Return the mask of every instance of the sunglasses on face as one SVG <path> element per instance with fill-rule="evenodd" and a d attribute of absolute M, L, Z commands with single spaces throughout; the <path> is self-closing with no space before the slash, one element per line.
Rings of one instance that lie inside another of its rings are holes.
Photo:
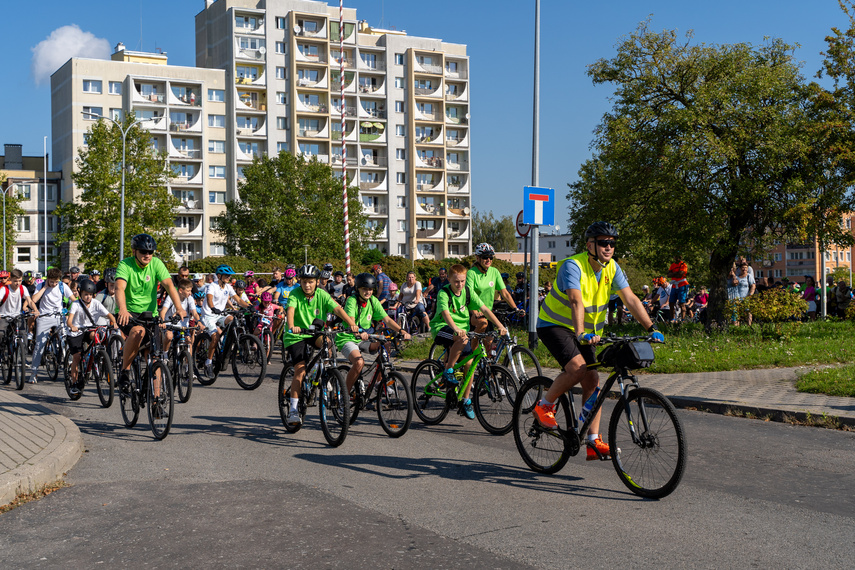
<path fill-rule="evenodd" d="M 138 250 L 141 255 L 152 255 L 154 254 L 154 250 Z"/>
<path fill-rule="evenodd" d="M 490 260 L 494 259 L 494 256 L 490 255 L 486 255 L 488 256 L 478 256 L 483 260 Z"/>
<path fill-rule="evenodd" d="M 598 246 L 606 248 L 610 248 L 614 249 L 616 245 L 616 241 L 614 240 L 601 240 L 597 239 L 596 242 Z"/>

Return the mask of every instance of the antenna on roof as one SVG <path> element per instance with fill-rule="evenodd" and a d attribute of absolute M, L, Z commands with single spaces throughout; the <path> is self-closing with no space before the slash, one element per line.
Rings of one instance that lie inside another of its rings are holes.
<path fill-rule="evenodd" d="M 385 27 L 385 20 L 384 16 L 385 10 L 385 1 L 381 0 L 381 10 L 379 28 L 384 29 Z"/>
<path fill-rule="evenodd" d="M 140 36 L 138 50 L 143 52 L 143 2 L 144 1 L 140 0 Z"/>

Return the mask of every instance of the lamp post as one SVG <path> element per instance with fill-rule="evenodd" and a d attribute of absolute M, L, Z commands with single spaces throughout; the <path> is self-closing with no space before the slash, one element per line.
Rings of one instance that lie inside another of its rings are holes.
<path fill-rule="evenodd" d="M 120 255 L 119 262 L 124 258 L 124 234 L 125 212 L 125 195 L 126 147 L 126 136 L 133 126 L 153 119 L 139 118 L 130 124 L 124 130 L 121 123 L 110 117 L 105 116 L 83 111 L 82 114 L 99 119 L 106 119 L 110 121 L 119 128 L 122 135 L 122 169 L 121 192 L 120 221 Z"/>
<path fill-rule="evenodd" d="M 304 249 L 304 264 L 307 264 L 307 253 L 309 245 L 303 245 Z"/>

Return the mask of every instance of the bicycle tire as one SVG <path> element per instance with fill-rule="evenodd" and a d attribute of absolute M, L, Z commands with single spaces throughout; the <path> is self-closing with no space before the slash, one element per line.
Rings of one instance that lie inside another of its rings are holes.
<path fill-rule="evenodd" d="M 124 423 L 127 428 L 133 428 L 136 424 L 138 420 L 140 409 L 137 395 L 135 391 L 139 383 L 138 379 L 139 375 L 138 366 L 132 365 L 130 369 L 130 384 L 124 387 L 119 386 L 119 393 L 120 407 Z"/>
<path fill-rule="evenodd" d="M 495 435 L 505 435 L 511 430 L 513 419 L 513 409 L 519 386 L 515 377 L 507 368 L 499 365 L 491 365 L 488 370 L 488 376 L 484 378 L 481 367 L 476 374 L 473 397 L 474 411 L 479 422 L 486 431 Z"/>
<path fill-rule="evenodd" d="M 68 396 L 71 401 L 77 401 L 83 396 L 82 392 L 80 378 L 83 373 L 82 367 L 83 361 L 82 355 L 80 361 L 78 364 L 78 378 L 76 381 L 72 381 L 70 370 L 71 364 L 68 362 L 72 359 L 70 352 L 66 357 L 68 373 L 65 374 L 64 381 L 65 389 Z M 77 389 L 76 393 L 72 391 L 76 387 Z"/>
<path fill-rule="evenodd" d="M 520 386 L 533 377 L 543 375 L 541 366 L 535 354 L 531 350 L 524 346 L 516 345 L 506 352 L 501 365 L 510 370 L 517 379 Z"/>
<path fill-rule="evenodd" d="M 398 438 L 405 434 L 411 424 L 413 412 L 413 403 L 410 388 L 404 376 L 397 372 L 390 372 L 382 380 L 378 390 L 376 403 L 378 416 L 382 429 L 391 437 Z"/>
<path fill-rule="evenodd" d="M 193 368 L 191 355 L 188 349 L 184 348 L 179 352 L 175 366 L 175 375 L 174 382 L 177 388 L 178 398 L 181 403 L 186 403 L 190 398 L 192 392 L 193 380 Z"/>
<path fill-rule="evenodd" d="M 109 408 L 112 404 L 114 400 L 114 391 L 115 379 L 113 366 L 110 360 L 106 350 L 103 346 L 99 346 L 94 357 L 92 373 L 100 402 L 103 408 Z"/>
<path fill-rule="evenodd" d="M 571 456 L 570 449 L 560 432 L 571 430 L 569 405 L 566 394 L 562 395 L 556 403 L 555 417 L 559 427 L 559 432 L 543 428 L 535 421 L 532 411 L 539 398 L 535 399 L 536 395 L 547 392 L 553 381 L 543 375 L 531 379 L 520 388 L 514 406 L 512 429 L 517 450 L 527 466 L 535 472 L 547 474 L 553 474 L 562 469 Z"/>
<path fill-rule="evenodd" d="M 662 393 L 650 388 L 642 387 L 631 390 L 627 396 L 619 400 L 613 411 L 609 425 L 609 444 L 612 451 L 612 461 L 620 479 L 632 492 L 642 497 L 658 499 L 671 494 L 680 483 L 686 467 L 687 451 L 684 430 L 673 405 Z M 625 418 L 628 408 L 632 416 L 631 420 L 639 438 L 639 443 L 633 442 L 629 428 L 629 417 Z"/>
<path fill-rule="evenodd" d="M 294 370 L 293 366 L 285 366 L 280 373 L 278 399 L 280 416 L 284 427 L 290 433 L 297 433 L 302 427 L 302 423 L 292 425 L 288 423 L 288 417 L 290 409 L 290 391 L 293 378 Z M 306 407 L 305 402 L 305 395 L 301 393 L 298 402 L 298 410 L 302 419 L 304 420 Z"/>
<path fill-rule="evenodd" d="M 114 335 L 108 340 L 106 349 L 108 356 L 112 363 L 114 372 L 123 370 L 123 355 L 124 339 L 119 335 Z"/>
<path fill-rule="evenodd" d="M 6 351 L 6 346 L 4 345 L 0 350 L 1 354 L 0 355 L 0 379 L 2 379 L 3 385 L 8 385 L 11 381 L 11 377 L 12 373 L 11 368 L 11 364 L 9 361 L 9 357 L 10 353 Z"/>
<path fill-rule="evenodd" d="M 70 352 L 70 350 L 66 349 L 63 359 L 63 371 L 64 379 L 66 383 L 70 382 L 70 374 L 73 356 Z"/>
<path fill-rule="evenodd" d="M 169 370 L 163 361 L 152 362 L 153 369 L 150 374 L 147 392 L 147 409 L 150 426 L 155 439 L 162 440 L 169 434 L 174 415 L 174 401 L 173 384 Z M 155 396 L 157 377 L 157 372 L 160 372 L 160 394 Z"/>
<path fill-rule="evenodd" d="M 43 354 L 41 363 L 44 369 L 46 375 L 49 380 L 53 381 L 57 380 L 59 368 L 57 361 L 56 355 L 52 352 L 46 349 Z"/>
<path fill-rule="evenodd" d="M 206 361 L 211 339 L 202 335 L 195 340 L 193 348 L 195 371 L 196 369 L 196 378 L 200 385 L 207 386 L 211 386 L 217 379 L 216 371 L 212 376 L 208 376 L 206 372 L 205 361 Z M 216 350 L 214 356 L 217 357 Z"/>
<path fill-rule="evenodd" d="M 410 382 L 414 411 L 425 425 L 436 425 L 443 421 L 449 411 L 448 402 L 446 398 L 446 389 L 442 383 L 441 376 L 444 370 L 442 363 L 434 360 L 425 360 L 418 365 L 414 371 Z"/>
<path fill-rule="evenodd" d="M 19 340 L 16 352 L 17 352 L 16 360 L 14 363 L 14 371 L 16 378 L 16 390 L 23 390 L 26 380 L 26 339 L 19 339 Z"/>
<path fill-rule="evenodd" d="M 245 334 L 240 336 L 231 354 L 230 358 L 234 377 L 240 387 L 246 390 L 253 390 L 259 387 L 263 381 L 266 373 L 267 361 L 261 341 L 254 335 Z"/>
<path fill-rule="evenodd" d="M 318 404 L 321 427 L 324 437 L 330 446 L 337 447 L 343 443 L 347 435 L 349 424 L 349 399 L 345 379 L 337 369 L 329 368 L 324 371 L 324 375 L 320 383 L 320 395 Z"/>
<path fill-rule="evenodd" d="M 429 350 L 427 358 L 429 360 L 439 360 L 441 356 L 445 350 L 445 347 L 437 344 L 435 339 Z"/>
<path fill-rule="evenodd" d="M 272 348 L 273 342 L 271 333 L 268 329 L 263 329 L 261 338 L 265 356 L 266 361 L 269 361 L 272 355 Z"/>
<path fill-rule="evenodd" d="M 353 425 L 362 409 L 365 407 L 365 394 L 358 394 L 357 391 L 360 385 L 360 380 L 358 377 L 350 391 L 350 400 L 351 404 L 350 409 L 349 424 Z M 340 365 L 335 368 L 346 378 L 350 370 L 350 367 L 346 365 Z"/>

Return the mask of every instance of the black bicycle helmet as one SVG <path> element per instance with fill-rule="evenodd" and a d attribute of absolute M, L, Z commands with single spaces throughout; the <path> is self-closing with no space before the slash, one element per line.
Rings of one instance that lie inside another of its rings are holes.
<path fill-rule="evenodd" d="M 329 280 L 332 276 L 330 271 L 325 269 L 321 272 L 321 278 Z"/>
<path fill-rule="evenodd" d="M 234 285 L 235 288 L 240 289 L 246 289 L 246 282 L 243 280 L 237 280 Z"/>
<path fill-rule="evenodd" d="M 338 276 L 344 277 L 344 272 L 340 271 L 336 271 L 333 273 L 333 277 Z"/>
<path fill-rule="evenodd" d="M 500 274 L 503 280 L 507 280 L 510 276 L 509 273 L 504 272 Z"/>
<path fill-rule="evenodd" d="M 585 230 L 585 239 L 595 238 L 599 236 L 606 236 L 618 238 L 618 231 L 611 223 L 600 221 L 592 224 Z"/>
<path fill-rule="evenodd" d="M 299 279 L 308 278 L 312 278 L 316 279 L 320 277 L 321 273 L 319 269 L 315 265 L 311 264 L 307 264 L 300 267 L 297 275 Z"/>
<path fill-rule="evenodd" d="M 323 270 L 332 272 L 332 271 L 334 268 L 332 264 L 331 263 L 327 263 L 323 265 Z"/>
<path fill-rule="evenodd" d="M 28 271 L 25 272 L 23 278 L 27 281 L 32 280 L 34 275 L 33 271 L 28 270 Z"/>
<path fill-rule="evenodd" d="M 92 294 L 95 294 L 97 289 L 95 282 L 87 278 L 80 282 L 78 286 L 79 291 Z"/>
<path fill-rule="evenodd" d="M 523 278 L 525 277 L 525 273 L 523 272 L 517 272 L 516 274 L 516 278 Z"/>
<path fill-rule="evenodd" d="M 156 250 L 156 242 L 152 236 L 145 233 L 133 235 L 131 242 L 131 246 L 133 250 L 145 250 L 152 251 Z"/>
<path fill-rule="evenodd" d="M 355 277 L 354 284 L 357 289 L 362 288 L 366 288 L 375 289 L 377 284 L 376 278 L 373 274 L 367 273 L 360 273 Z"/>
<path fill-rule="evenodd" d="M 117 269 L 112 267 L 105 269 L 104 278 L 105 282 L 110 283 L 115 283 L 116 281 Z"/>

